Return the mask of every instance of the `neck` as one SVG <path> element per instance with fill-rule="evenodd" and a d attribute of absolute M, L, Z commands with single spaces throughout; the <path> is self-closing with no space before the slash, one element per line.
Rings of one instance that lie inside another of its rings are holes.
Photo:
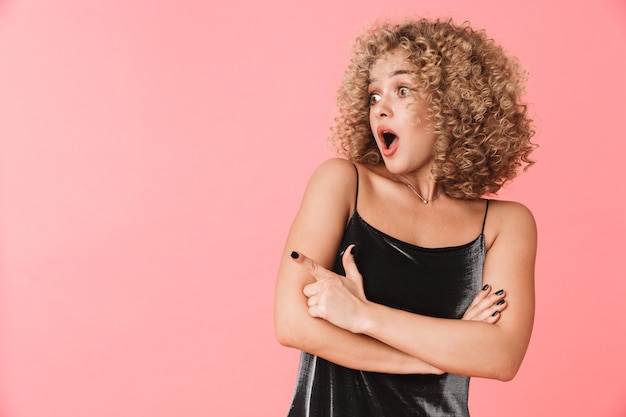
<path fill-rule="evenodd" d="M 437 183 L 430 178 L 426 180 L 422 181 L 416 181 L 412 183 L 410 180 L 399 175 L 396 175 L 396 178 L 402 183 L 407 186 L 410 191 L 425 204 L 428 204 L 433 201 L 437 199 L 441 193 L 438 189 Z"/>

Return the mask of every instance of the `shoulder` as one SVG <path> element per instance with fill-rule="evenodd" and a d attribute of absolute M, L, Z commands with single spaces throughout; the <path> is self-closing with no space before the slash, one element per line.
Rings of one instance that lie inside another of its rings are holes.
<path fill-rule="evenodd" d="M 522 239 L 531 243 L 536 242 L 537 229 L 534 217 L 531 211 L 524 205 L 518 202 L 501 200 L 491 200 L 485 227 L 486 233 L 491 236 L 491 241 L 498 239 Z"/>
<path fill-rule="evenodd" d="M 354 164 L 347 160 L 339 158 L 334 158 L 325 161 L 314 171 L 309 181 L 305 194 L 305 198 L 322 199 L 331 198 L 338 203 L 344 203 L 351 204 L 355 196 L 357 184 L 357 171 Z"/>
<path fill-rule="evenodd" d="M 315 171 L 312 178 L 326 179 L 328 176 L 335 180 L 347 177 L 351 177 L 354 179 L 356 175 L 355 164 L 345 159 L 339 158 L 332 158 L 323 162 Z"/>
<path fill-rule="evenodd" d="M 516 219 L 522 221 L 534 221 L 534 217 L 530 209 L 521 203 L 513 201 L 501 200 L 490 200 L 489 205 L 489 215 L 492 215 L 500 217 L 502 216 L 506 217 L 508 216 L 512 216 Z"/>
<path fill-rule="evenodd" d="M 336 190 L 339 189 L 347 189 L 356 185 L 357 173 L 355 166 L 353 163 L 347 160 L 338 158 L 334 158 L 325 161 L 314 171 L 309 182 L 309 187 L 316 187 L 320 186 L 326 189 Z"/>
<path fill-rule="evenodd" d="M 354 165 L 349 161 L 338 159 L 323 162 L 313 173 L 306 188 L 299 208 L 290 230 L 286 247 L 295 248 L 326 267 L 331 267 L 336 256 L 336 249 L 341 241 L 344 230 L 352 212 L 351 210 L 356 192 L 356 171 Z"/>

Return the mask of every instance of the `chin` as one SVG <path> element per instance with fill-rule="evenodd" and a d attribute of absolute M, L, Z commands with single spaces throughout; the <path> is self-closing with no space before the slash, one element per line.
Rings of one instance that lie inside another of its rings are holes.
<path fill-rule="evenodd" d="M 388 171 L 393 174 L 402 174 L 408 172 L 406 171 L 411 171 L 411 168 L 405 164 L 400 161 L 387 161 L 383 156 L 383 159 L 384 165 L 387 170 Z"/>

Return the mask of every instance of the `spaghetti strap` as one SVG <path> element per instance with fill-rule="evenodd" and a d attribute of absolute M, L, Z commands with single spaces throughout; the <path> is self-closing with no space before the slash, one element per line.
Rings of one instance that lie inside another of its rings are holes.
<path fill-rule="evenodd" d="M 357 210 L 358 195 L 359 189 L 359 174 L 357 166 L 353 163 L 356 173 L 356 190 L 354 206 L 354 212 L 358 211 Z"/>
<path fill-rule="evenodd" d="M 486 204 L 485 211 L 482 228 L 481 234 L 484 234 L 484 230 L 487 216 L 489 205 L 490 200 L 488 199 L 486 199 Z"/>

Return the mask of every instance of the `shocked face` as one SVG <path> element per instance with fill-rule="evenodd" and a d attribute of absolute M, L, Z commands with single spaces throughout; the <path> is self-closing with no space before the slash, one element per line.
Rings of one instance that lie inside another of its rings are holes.
<path fill-rule="evenodd" d="M 370 71 L 368 92 L 370 99 L 370 126 L 378 147 L 388 170 L 395 174 L 407 174 L 417 171 L 430 172 L 433 156 L 433 147 L 437 137 L 433 132 L 432 123 L 428 118 L 428 109 L 426 101 L 415 87 L 411 74 L 414 70 L 413 66 L 408 62 L 406 52 L 399 50 L 394 50 L 374 63 Z"/>

